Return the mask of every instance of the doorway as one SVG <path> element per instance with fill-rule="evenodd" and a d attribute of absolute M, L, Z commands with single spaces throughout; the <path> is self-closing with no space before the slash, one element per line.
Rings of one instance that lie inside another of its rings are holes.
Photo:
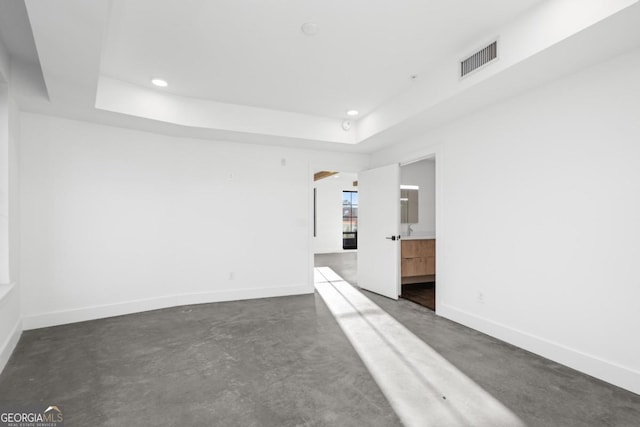
<path fill-rule="evenodd" d="M 435 260 L 436 250 L 436 168 L 435 157 L 429 158 L 401 165 L 401 233 L 402 237 L 401 246 L 401 274 L 400 297 L 435 311 L 436 307 L 436 264 Z"/>
<path fill-rule="evenodd" d="M 358 200 L 358 174 L 353 172 L 325 171 L 314 172 L 313 192 L 314 196 L 313 217 L 314 230 L 313 239 L 313 266 L 318 267 L 329 267 L 351 284 L 356 285 L 357 281 L 358 214 L 359 207 Z"/>
<path fill-rule="evenodd" d="M 415 302 L 432 310 L 436 310 L 436 231 L 436 150 L 421 158 L 401 164 L 397 163 L 353 173 L 349 178 L 349 188 L 337 184 L 341 176 L 323 178 L 320 182 L 314 179 L 313 186 L 314 198 L 314 238 L 312 264 L 318 267 L 328 266 L 350 283 L 366 290 L 394 299 L 402 298 Z M 350 250 L 343 247 L 344 219 L 343 203 L 344 191 L 358 191 L 357 249 Z M 327 193 L 321 187 L 333 184 L 337 187 L 333 197 L 338 200 L 340 207 L 338 225 L 340 236 L 336 241 L 334 232 L 329 233 L 333 243 L 327 241 L 326 225 L 322 219 Z M 420 189 L 418 200 L 419 205 L 417 218 L 406 216 L 406 222 L 401 222 L 401 167 L 404 185 L 415 186 Z M 404 241 L 429 241 L 426 253 L 409 256 L 405 251 L 405 258 L 423 258 L 412 261 L 402 261 L 401 245 Z M 432 273 L 405 270 L 412 264 L 427 264 L 433 269 Z M 340 175 L 345 173 L 322 171 L 329 176 Z M 428 177 L 416 178 L 415 174 L 424 174 L 426 168 Z M 443 194 L 438 189 L 438 200 Z M 438 177 L 443 171 L 438 168 Z M 438 211 L 442 210 L 439 203 Z"/>

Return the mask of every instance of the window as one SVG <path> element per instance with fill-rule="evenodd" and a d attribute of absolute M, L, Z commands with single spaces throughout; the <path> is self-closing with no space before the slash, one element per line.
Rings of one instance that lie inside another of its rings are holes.
<path fill-rule="evenodd" d="M 343 216 L 343 249 L 357 249 L 357 230 L 358 208 L 358 195 L 357 191 L 343 191 L 343 200 L 342 204 Z"/>

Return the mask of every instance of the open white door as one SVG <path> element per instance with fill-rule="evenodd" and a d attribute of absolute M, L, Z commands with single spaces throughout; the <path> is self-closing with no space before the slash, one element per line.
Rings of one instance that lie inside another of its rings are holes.
<path fill-rule="evenodd" d="M 358 197 L 359 201 L 358 216 L 358 284 L 361 288 L 377 293 L 390 298 L 398 299 L 399 280 L 400 248 L 399 232 L 400 226 L 400 169 L 398 163 L 362 172 L 358 176 Z"/>

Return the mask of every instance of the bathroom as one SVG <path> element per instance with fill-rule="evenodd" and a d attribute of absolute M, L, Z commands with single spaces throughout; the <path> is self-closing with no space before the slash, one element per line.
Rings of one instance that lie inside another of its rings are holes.
<path fill-rule="evenodd" d="M 403 165 L 401 169 L 401 196 L 400 200 L 401 208 L 401 284 L 401 297 L 422 305 L 432 310 L 436 309 L 435 293 L 436 285 L 435 254 L 436 234 L 435 205 L 436 201 L 435 192 L 435 159 L 434 157 Z"/>

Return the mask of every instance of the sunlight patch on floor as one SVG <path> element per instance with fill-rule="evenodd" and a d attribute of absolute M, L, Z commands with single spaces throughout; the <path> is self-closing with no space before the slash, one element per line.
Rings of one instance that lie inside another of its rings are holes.
<path fill-rule="evenodd" d="M 330 267 L 317 267 L 315 271 L 316 282 L 315 286 L 340 326 L 403 423 L 408 427 L 419 426 L 447 426 L 507 427 L 525 426 L 519 418 L 420 339 L 358 290 L 342 279 Z"/>

